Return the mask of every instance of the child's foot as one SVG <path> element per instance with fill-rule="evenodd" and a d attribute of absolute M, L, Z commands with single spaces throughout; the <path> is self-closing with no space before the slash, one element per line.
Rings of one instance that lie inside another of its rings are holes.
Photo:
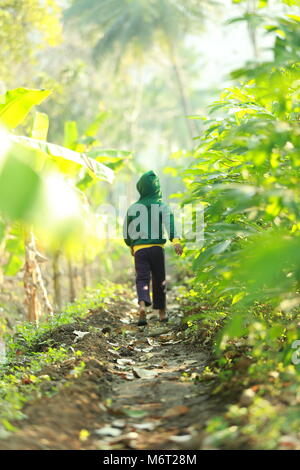
<path fill-rule="evenodd" d="M 159 319 L 159 322 L 164 323 L 162 322 L 166 323 L 170 320 L 169 319 L 167 315 L 166 317 L 165 317 L 161 319 Z"/>
<path fill-rule="evenodd" d="M 141 301 L 139 311 L 139 315 L 138 326 L 142 326 L 147 325 L 146 314 L 145 303 Z"/>
<path fill-rule="evenodd" d="M 162 322 L 168 322 L 169 319 L 167 313 L 166 315 L 166 311 L 163 309 L 164 310 L 159 310 L 159 321 Z"/>

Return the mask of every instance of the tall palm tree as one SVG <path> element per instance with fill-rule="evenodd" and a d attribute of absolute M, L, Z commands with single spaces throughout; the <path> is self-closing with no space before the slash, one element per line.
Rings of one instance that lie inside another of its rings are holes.
<path fill-rule="evenodd" d="M 208 0 L 74 0 L 72 5 L 65 13 L 66 20 L 73 20 L 81 26 L 91 26 L 93 32 L 97 38 L 93 52 L 95 59 L 103 59 L 114 52 L 117 54 L 116 60 L 119 64 L 128 52 L 146 55 L 153 47 L 158 45 L 162 51 L 168 58 L 172 67 L 174 79 L 177 86 L 182 108 L 186 117 L 191 113 L 185 90 L 181 67 L 179 63 L 178 46 L 187 32 L 199 31 L 203 23 Z M 191 138 L 195 137 L 196 132 L 195 121 L 187 119 L 187 125 Z M 211 5 L 214 0 L 209 0 Z"/>

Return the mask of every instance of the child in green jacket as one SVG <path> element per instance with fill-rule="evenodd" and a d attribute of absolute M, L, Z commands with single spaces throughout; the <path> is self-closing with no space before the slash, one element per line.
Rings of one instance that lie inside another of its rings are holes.
<path fill-rule="evenodd" d="M 165 267 L 164 245 L 167 241 L 163 232 L 165 228 L 177 254 L 181 255 L 183 250 L 179 239 L 176 235 L 174 216 L 168 205 L 162 202 L 162 195 L 158 176 L 152 170 L 142 175 L 137 184 L 137 188 L 140 195 L 139 200 L 129 207 L 124 223 L 124 237 L 125 243 L 130 247 L 131 252 L 135 259 L 136 283 L 139 307 L 139 315 L 138 326 L 147 325 L 146 314 L 146 307 L 151 305 L 150 292 L 150 280 L 152 276 L 152 286 L 153 308 L 159 310 L 159 318 L 161 322 L 165 322 L 169 320 L 166 314 L 166 290 Z"/>

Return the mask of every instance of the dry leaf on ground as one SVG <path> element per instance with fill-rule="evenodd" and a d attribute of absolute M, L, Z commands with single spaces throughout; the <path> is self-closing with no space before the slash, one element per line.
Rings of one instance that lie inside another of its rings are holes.
<path fill-rule="evenodd" d="M 134 375 L 138 378 L 147 379 L 151 379 L 155 377 L 157 377 L 158 373 L 154 370 L 154 371 L 152 370 L 144 369 L 136 367 L 133 367 L 132 370 Z"/>
<path fill-rule="evenodd" d="M 163 417 L 173 417 L 185 414 L 189 411 L 189 408 L 184 405 L 179 405 L 172 408 L 169 408 L 163 415 Z"/>

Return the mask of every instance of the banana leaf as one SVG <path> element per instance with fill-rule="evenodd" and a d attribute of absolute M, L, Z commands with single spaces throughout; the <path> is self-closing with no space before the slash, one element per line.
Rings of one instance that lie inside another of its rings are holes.
<path fill-rule="evenodd" d="M 55 144 L 32 138 L 10 134 L 10 138 L 11 142 L 40 151 L 45 155 L 55 160 L 63 159 L 86 168 L 90 174 L 98 179 L 112 183 L 114 178 L 114 171 L 110 168 L 96 160 L 90 158 L 84 153 L 80 153 Z"/>
<path fill-rule="evenodd" d="M 18 126 L 25 118 L 33 107 L 39 104 L 47 98 L 51 92 L 50 90 L 39 90 L 23 88 L 19 88 L 7 91 L 4 95 L 0 95 L 0 124 L 10 130 Z"/>

